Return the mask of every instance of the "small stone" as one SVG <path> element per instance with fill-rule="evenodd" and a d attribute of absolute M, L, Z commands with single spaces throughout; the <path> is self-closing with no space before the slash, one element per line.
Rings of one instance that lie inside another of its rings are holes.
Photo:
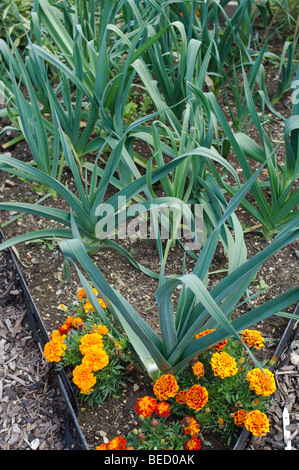
<path fill-rule="evenodd" d="M 30 442 L 30 446 L 32 450 L 37 450 L 40 445 L 40 440 L 38 438 L 34 439 L 34 440 Z"/>
<path fill-rule="evenodd" d="M 134 384 L 133 387 L 133 391 L 135 392 L 139 390 L 139 385 L 138 384 Z"/>

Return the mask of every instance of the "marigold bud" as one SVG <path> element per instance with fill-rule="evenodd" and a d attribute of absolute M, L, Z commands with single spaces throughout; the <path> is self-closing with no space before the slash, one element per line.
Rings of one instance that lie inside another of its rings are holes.
<path fill-rule="evenodd" d="M 157 419 L 153 419 L 151 422 L 151 426 L 154 428 L 156 428 L 159 424 L 158 420 Z"/>
<path fill-rule="evenodd" d="M 139 441 L 142 442 L 146 441 L 146 437 L 144 433 L 139 433 L 138 438 Z"/>

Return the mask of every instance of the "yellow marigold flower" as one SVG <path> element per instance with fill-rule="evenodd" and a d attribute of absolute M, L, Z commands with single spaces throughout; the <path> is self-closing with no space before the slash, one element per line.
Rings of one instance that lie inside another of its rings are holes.
<path fill-rule="evenodd" d="M 104 368 L 109 362 L 109 358 L 105 350 L 104 350 L 100 347 L 96 345 L 94 345 L 89 347 L 84 356 L 82 360 L 82 364 L 86 364 L 90 367 L 92 371 L 98 371 Z"/>
<path fill-rule="evenodd" d="M 154 392 L 158 399 L 161 401 L 167 400 L 170 397 L 175 397 L 179 389 L 176 379 L 172 374 L 165 374 L 160 377 L 160 378 L 156 380 L 154 387 Z"/>
<path fill-rule="evenodd" d="M 196 374 L 197 378 L 199 378 L 205 375 L 204 365 L 200 362 L 198 361 L 193 365 L 192 369 L 195 376 Z"/>
<path fill-rule="evenodd" d="M 83 306 L 83 310 L 84 308 L 85 313 L 87 313 L 91 310 L 93 312 L 95 312 L 95 310 L 88 299 L 87 299 L 86 303 Z"/>
<path fill-rule="evenodd" d="M 241 410 L 237 410 L 233 415 L 235 424 L 238 426 L 239 426 L 243 427 L 245 423 L 246 417 L 247 419 L 247 414 L 248 414 L 246 410 L 240 409 Z"/>
<path fill-rule="evenodd" d="M 97 334 L 103 335 L 103 336 L 109 332 L 108 326 L 104 325 L 98 324 L 100 325 L 94 324 L 93 327 L 94 332 L 99 333 Z"/>
<path fill-rule="evenodd" d="M 215 376 L 219 376 L 223 379 L 235 375 L 238 371 L 237 364 L 234 358 L 227 353 L 226 352 L 222 352 L 218 353 L 214 353 L 211 359 L 211 366 L 213 370 Z"/>
<path fill-rule="evenodd" d="M 92 387 L 94 386 L 96 382 L 96 378 L 89 366 L 90 365 L 83 364 L 79 364 L 81 365 L 76 366 L 73 371 L 73 381 L 78 387 L 81 391 L 82 394 L 87 394 L 92 391 L 93 391 Z"/>
<path fill-rule="evenodd" d="M 208 393 L 206 388 L 196 384 L 189 389 L 185 391 L 185 402 L 189 408 L 197 410 L 201 410 L 204 407 L 208 400 Z"/>
<path fill-rule="evenodd" d="M 91 334 L 87 334 L 82 337 L 80 342 L 79 349 L 80 351 L 83 355 L 87 353 L 91 346 L 97 346 L 101 348 L 103 348 L 104 344 L 103 343 L 102 337 L 103 336 L 98 333 L 89 333 Z"/>
<path fill-rule="evenodd" d="M 266 415 L 258 410 L 255 410 L 248 413 L 246 418 L 245 421 L 245 426 L 247 430 L 251 432 L 254 436 L 265 436 L 269 431 L 269 421 Z"/>
<path fill-rule="evenodd" d="M 66 345 L 61 341 L 55 340 L 51 340 L 45 344 L 43 352 L 45 357 L 48 362 L 59 362 L 61 359 L 61 357 L 64 353 L 65 348 L 66 350 Z"/>
<path fill-rule="evenodd" d="M 260 370 L 259 368 L 255 368 L 247 373 L 247 379 L 250 383 L 250 389 L 254 390 L 257 395 L 268 396 L 272 395 L 276 390 L 275 378 L 273 373 L 267 369 Z"/>
<path fill-rule="evenodd" d="M 104 299 L 99 298 L 98 300 L 100 304 L 103 309 L 106 309 L 107 307 L 104 301 L 102 300 Z"/>
<path fill-rule="evenodd" d="M 72 327 L 73 326 L 75 328 L 77 328 L 78 324 L 83 322 L 83 320 L 79 317 L 77 317 L 73 319 Z"/>
<path fill-rule="evenodd" d="M 228 341 L 227 339 L 226 339 L 222 341 L 215 345 L 214 345 L 212 349 L 220 351 L 221 350 L 227 345 Z M 195 339 L 199 339 L 199 338 L 208 334 L 215 331 L 215 329 L 208 329 L 202 332 L 201 332 L 195 336 Z"/>
<path fill-rule="evenodd" d="M 260 349 L 265 347 L 264 341 L 265 343 L 265 341 L 260 332 L 256 330 L 244 329 L 241 335 L 241 337 L 242 341 L 249 347 L 256 347 L 256 349 Z"/>
<path fill-rule="evenodd" d="M 54 341 L 63 341 L 63 340 L 65 337 L 65 335 L 61 335 L 59 331 L 60 330 L 54 330 L 50 335 L 51 340 Z"/>

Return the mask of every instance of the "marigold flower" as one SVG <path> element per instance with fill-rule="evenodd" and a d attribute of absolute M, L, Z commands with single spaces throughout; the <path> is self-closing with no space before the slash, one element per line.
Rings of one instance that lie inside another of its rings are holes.
<path fill-rule="evenodd" d="M 103 345 L 102 335 L 101 335 L 97 333 L 89 333 L 85 335 L 84 335 L 81 339 L 79 347 L 80 351 L 83 355 L 86 354 L 91 346 L 95 345 L 101 348 L 103 348 L 104 344 Z"/>
<path fill-rule="evenodd" d="M 104 301 L 102 300 L 104 299 L 99 298 L 98 300 L 100 304 L 103 309 L 107 309 L 107 307 Z"/>
<path fill-rule="evenodd" d="M 78 291 L 77 295 L 79 299 L 80 300 L 82 300 L 85 296 L 86 298 L 86 294 L 84 289 L 82 288 Z M 92 288 L 93 291 L 97 296 L 98 292 L 95 288 Z"/>
<path fill-rule="evenodd" d="M 101 445 L 96 447 L 96 450 L 108 450 L 108 443 L 102 443 Z"/>
<path fill-rule="evenodd" d="M 189 434 L 193 437 L 198 435 L 200 431 L 200 428 L 197 419 L 193 417 L 188 417 L 189 419 L 187 420 L 183 419 L 180 424 L 182 424 L 184 428 L 184 432 L 185 434 Z"/>
<path fill-rule="evenodd" d="M 247 417 L 247 411 L 242 409 L 240 409 L 233 413 L 234 421 L 234 423 L 238 426 L 244 427 L 245 421 Z"/>
<path fill-rule="evenodd" d="M 152 397 L 148 396 L 144 396 L 144 397 L 137 399 L 135 410 L 138 416 L 150 417 L 155 410 L 156 409 L 157 401 Z"/>
<path fill-rule="evenodd" d="M 81 391 L 82 394 L 87 394 L 92 391 L 93 391 L 92 387 L 94 386 L 96 382 L 96 378 L 88 365 L 84 364 L 79 364 L 81 365 L 76 366 L 73 371 L 73 381 L 78 387 Z"/>
<path fill-rule="evenodd" d="M 87 313 L 91 310 L 93 312 L 95 312 L 95 310 L 89 300 L 87 299 L 86 303 L 83 306 L 83 310 L 84 308 L 85 313 Z"/>
<path fill-rule="evenodd" d="M 218 426 L 221 430 L 223 427 L 224 423 L 224 419 L 222 417 L 218 417 Z"/>
<path fill-rule="evenodd" d="M 192 437 L 191 439 L 186 441 L 184 444 L 184 450 L 199 450 L 201 448 L 201 444 L 199 439 L 196 437 Z"/>
<path fill-rule="evenodd" d="M 256 330 L 244 329 L 241 335 L 241 337 L 242 341 L 249 347 L 256 347 L 256 349 L 260 349 L 265 347 L 265 341 L 260 332 Z"/>
<path fill-rule="evenodd" d="M 80 323 L 83 323 L 83 320 L 79 317 L 77 317 L 73 319 L 72 327 L 75 328 L 77 328 Z"/>
<path fill-rule="evenodd" d="M 199 361 L 198 361 L 193 365 L 192 369 L 195 376 L 197 376 L 198 379 L 203 376 L 204 376 L 205 372 L 204 365 Z"/>
<path fill-rule="evenodd" d="M 167 402 L 163 401 L 158 403 L 157 404 L 155 410 L 156 414 L 161 417 L 166 417 L 170 415 L 170 406 Z"/>
<path fill-rule="evenodd" d="M 167 400 L 170 397 L 175 397 L 179 389 L 176 379 L 172 374 L 165 374 L 160 377 L 160 378 L 156 380 L 154 387 L 154 392 L 158 399 L 161 401 Z"/>
<path fill-rule="evenodd" d="M 275 378 L 273 373 L 267 369 L 260 370 L 259 368 L 255 368 L 247 373 L 247 379 L 250 383 L 250 389 L 254 390 L 257 395 L 268 396 L 272 395 L 276 390 Z"/>
<path fill-rule="evenodd" d="M 217 350 L 221 350 L 227 345 L 228 341 L 227 339 L 226 339 L 222 341 L 213 346 L 213 348 L 211 349 Z M 208 329 L 204 331 L 199 333 L 195 336 L 195 339 L 199 339 L 199 338 L 208 334 L 216 330 L 214 329 Z"/>
<path fill-rule="evenodd" d="M 206 388 L 198 384 L 195 384 L 185 392 L 185 402 L 189 408 L 197 410 L 201 410 L 207 402 L 208 400 L 208 393 Z"/>
<path fill-rule="evenodd" d="M 108 333 L 109 330 L 107 326 L 106 325 L 98 324 L 100 325 L 94 324 L 93 327 L 94 332 L 98 333 L 99 334 L 104 336 L 104 335 Z"/>
<path fill-rule="evenodd" d="M 45 344 L 43 352 L 46 360 L 48 361 L 46 362 L 58 362 L 61 360 L 61 356 L 63 355 L 66 348 L 66 345 L 61 341 L 51 340 Z"/>
<path fill-rule="evenodd" d="M 219 376 L 223 379 L 235 375 L 238 371 L 237 364 L 234 358 L 227 353 L 226 352 L 222 352 L 218 353 L 214 353 L 211 359 L 211 366 L 213 370 L 215 376 Z"/>
<path fill-rule="evenodd" d="M 109 441 L 108 445 L 107 446 L 107 450 L 125 450 L 127 449 L 126 445 L 127 441 L 121 436 L 118 436 Z"/>
<path fill-rule="evenodd" d="M 109 358 L 105 350 L 104 350 L 100 347 L 96 345 L 93 345 L 87 350 L 82 360 L 82 365 L 83 363 L 87 365 L 94 371 L 98 371 L 104 368 L 109 362 Z"/>
<path fill-rule="evenodd" d="M 183 390 L 178 392 L 175 398 L 177 403 L 182 404 L 186 403 L 185 402 L 185 396 L 186 390 Z"/>
<path fill-rule="evenodd" d="M 254 436 L 265 436 L 269 430 L 269 421 L 266 415 L 258 410 L 254 410 L 254 411 L 249 412 L 245 420 L 245 426 L 247 430 L 251 432 Z"/>
<path fill-rule="evenodd" d="M 62 334 L 67 334 L 72 327 L 72 325 L 70 324 L 64 324 L 60 326 L 59 329 L 59 333 Z"/>

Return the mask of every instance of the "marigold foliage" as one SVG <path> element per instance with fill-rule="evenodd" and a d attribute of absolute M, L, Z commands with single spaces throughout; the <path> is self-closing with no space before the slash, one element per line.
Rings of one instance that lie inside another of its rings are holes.
<path fill-rule="evenodd" d="M 213 370 L 215 376 L 218 376 L 223 379 L 229 377 L 234 376 L 238 371 L 237 364 L 234 358 L 227 353 L 226 352 L 222 352 L 218 353 L 219 352 L 215 353 L 214 353 L 211 359 L 211 366 Z"/>
<path fill-rule="evenodd" d="M 179 387 L 176 378 L 171 374 L 165 374 L 160 377 L 160 378 L 156 380 L 154 387 L 154 393 L 159 400 L 162 401 L 166 400 L 171 397 L 175 397 L 179 389 Z"/>

